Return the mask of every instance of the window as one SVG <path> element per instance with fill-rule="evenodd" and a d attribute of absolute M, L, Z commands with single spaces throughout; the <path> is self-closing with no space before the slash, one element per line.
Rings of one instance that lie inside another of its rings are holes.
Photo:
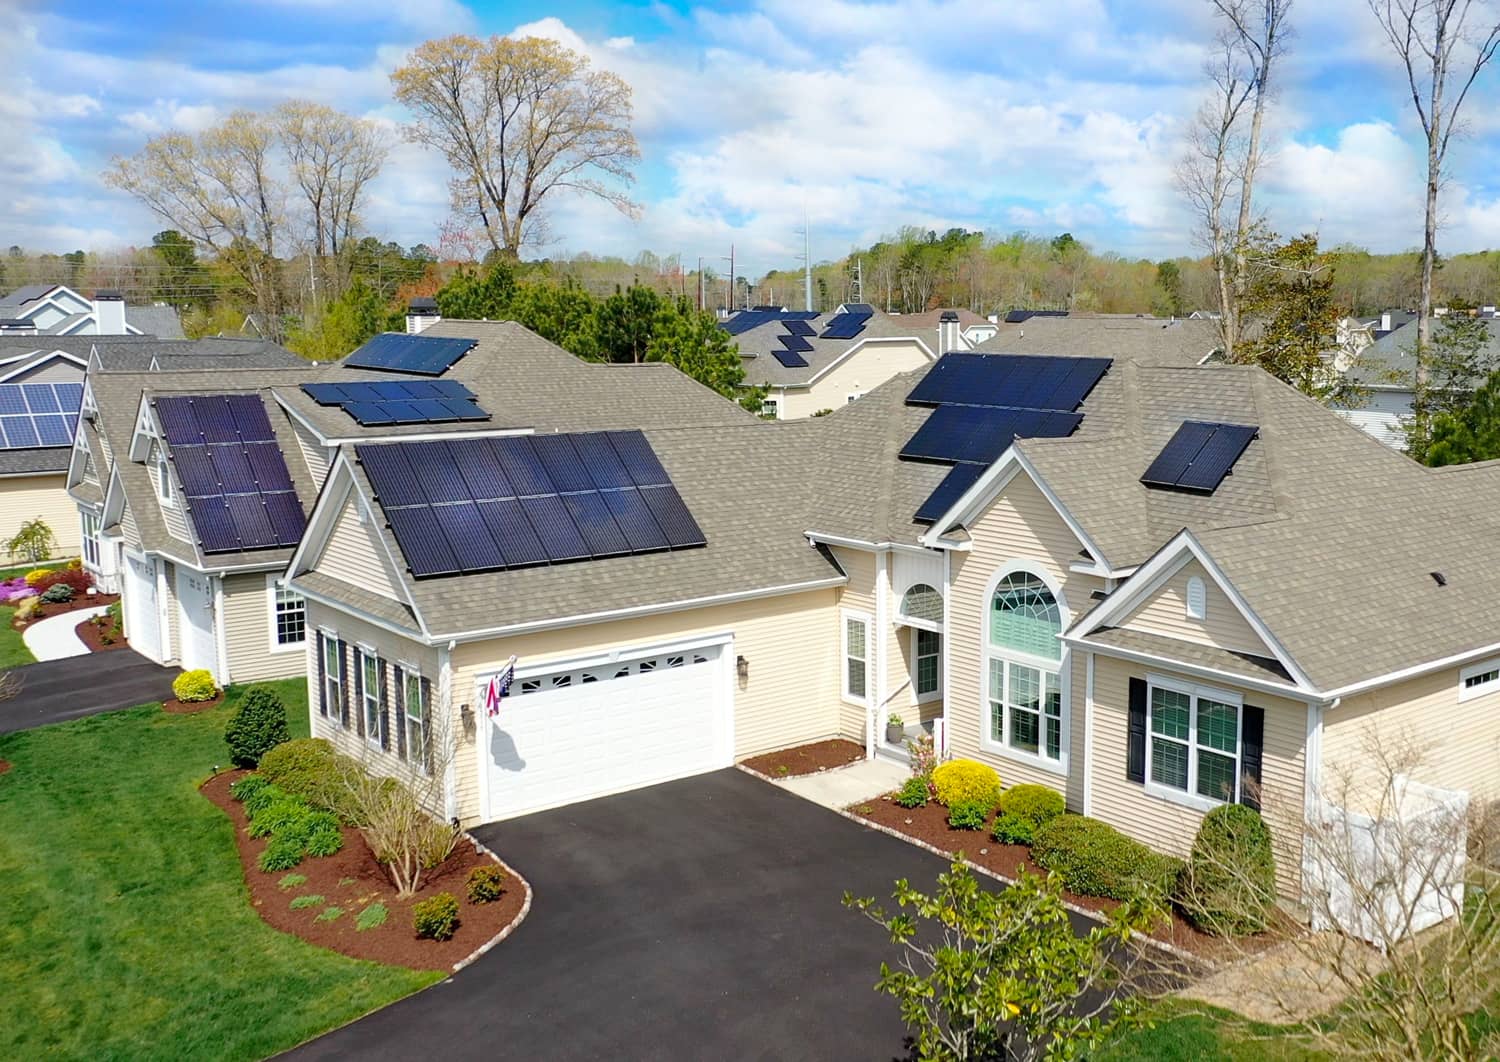
<path fill-rule="evenodd" d="M 1500 692 L 1500 659 L 1491 659 L 1461 670 L 1458 700 L 1463 701 L 1490 693 Z"/>
<path fill-rule="evenodd" d="M 341 643 L 335 638 L 325 635 L 323 639 L 324 701 L 324 714 L 342 717 L 341 656 Z"/>
<path fill-rule="evenodd" d="M 929 585 L 918 583 L 909 588 L 903 596 L 898 613 L 902 619 L 923 621 L 940 625 L 943 621 L 943 599 L 940 592 Z"/>
<path fill-rule="evenodd" d="M 169 507 L 173 505 L 174 499 L 168 461 L 164 450 L 159 445 L 156 449 L 156 479 L 159 498 L 162 504 Z"/>
<path fill-rule="evenodd" d="M 426 764 L 426 715 L 421 676 L 415 672 L 405 669 L 402 673 L 403 689 L 404 721 L 406 732 L 405 747 L 410 760 L 415 763 Z"/>
<path fill-rule="evenodd" d="M 914 630 L 913 673 L 913 687 L 918 701 L 934 699 L 941 695 L 941 633 L 919 628 Z"/>
<path fill-rule="evenodd" d="M 763 400 L 760 409 L 760 416 L 771 419 L 779 419 L 779 403 L 777 399 L 768 398 Z"/>
<path fill-rule="evenodd" d="M 1234 802 L 1239 798 L 1241 701 L 1233 694 L 1197 687 L 1162 683 L 1154 678 L 1150 683 L 1148 706 L 1147 779 L 1152 784 L 1216 802 Z"/>
<path fill-rule="evenodd" d="M 1007 574 L 998 582 L 989 605 L 987 649 L 988 711 L 983 731 L 988 744 L 1059 766 L 1064 757 L 1062 698 L 1062 648 L 1058 638 L 1062 624 L 1062 612 L 1054 594 L 1040 577 L 1024 570 Z"/>
<path fill-rule="evenodd" d="M 91 512 L 85 511 L 81 513 L 82 527 L 82 545 L 83 561 L 86 566 L 97 571 L 100 567 L 101 553 L 99 539 L 99 518 Z"/>
<path fill-rule="evenodd" d="M 865 392 L 861 391 L 854 392 L 846 394 L 846 404 L 851 404 L 864 396 Z"/>
<path fill-rule="evenodd" d="M 268 592 L 270 598 L 271 650 L 300 646 L 304 643 L 306 634 L 306 601 L 301 595 L 282 586 L 276 576 L 267 576 Z"/>
<path fill-rule="evenodd" d="M 1192 576 L 1187 580 L 1186 589 L 1186 615 L 1188 619 L 1203 620 L 1206 616 L 1206 590 L 1204 582 L 1200 577 Z"/>
<path fill-rule="evenodd" d="M 380 746 L 383 720 L 381 700 L 381 686 L 379 657 L 369 650 L 360 649 L 361 683 L 360 688 L 364 714 L 366 739 L 375 745 Z"/>
<path fill-rule="evenodd" d="M 845 661 L 844 684 L 844 697 L 849 700 L 864 703 L 868 693 L 868 617 L 861 614 L 844 613 L 843 648 Z"/>

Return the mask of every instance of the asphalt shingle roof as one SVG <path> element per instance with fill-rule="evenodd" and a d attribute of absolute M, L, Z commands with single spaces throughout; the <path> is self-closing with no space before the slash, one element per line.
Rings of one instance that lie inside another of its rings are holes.
<path fill-rule="evenodd" d="M 745 365 L 747 385 L 793 386 L 806 385 L 853 348 L 869 340 L 912 338 L 918 339 L 931 351 L 936 351 L 937 337 L 935 326 L 930 328 L 901 316 L 889 316 L 877 311 L 871 317 L 862 331 L 852 339 L 822 339 L 817 335 L 805 337 L 813 350 L 798 352 L 808 365 L 799 367 L 784 367 L 771 352 L 783 347 L 778 338 L 786 333 L 785 321 L 772 321 L 750 329 L 734 337 Z M 825 314 L 806 322 L 821 334 L 834 315 Z"/>
<path fill-rule="evenodd" d="M 1026 353 L 1071 356 L 1100 356 L 1129 360 L 1151 365 L 1195 366 L 1221 345 L 1216 321 L 1207 320 L 1143 318 L 1107 316 L 1068 316 L 1064 317 L 1033 317 L 1019 324 L 1002 323 L 996 335 L 978 346 L 975 352 L 992 353 Z"/>

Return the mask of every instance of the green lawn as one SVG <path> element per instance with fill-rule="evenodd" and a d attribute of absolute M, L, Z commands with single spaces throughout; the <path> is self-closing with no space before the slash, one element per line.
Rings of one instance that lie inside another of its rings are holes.
<path fill-rule="evenodd" d="M 26 646 L 21 633 L 12 627 L 11 623 L 15 610 L 14 606 L 0 605 L 0 670 L 35 662 L 34 656 Z"/>
<path fill-rule="evenodd" d="M 1308 1062 L 1319 1057 L 1271 1026 L 1259 1026 L 1231 1013 L 1204 1006 L 1165 1002 L 1158 1007 L 1153 1028 L 1137 1030 L 1096 1056 L 1096 1062 L 1210 1062 L 1215 1059 L 1230 1062 Z"/>
<path fill-rule="evenodd" d="M 250 907 L 228 818 L 195 790 L 214 765 L 228 764 L 222 729 L 241 690 L 232 688 L 224 706 L 193 716 L 170 715 L 148 706 L 0 737 L 0 756 L 15 765 L 0 784 L 0 1057 L 136 1058 L 163 1057 L 262 1058 L 431 984 L 442 975 L 380 966 L 313 947 L 264 925 Z M 294 736 L 306 736 L 306 683 L 301 679 L 277 683 L 289 709 Z"/>

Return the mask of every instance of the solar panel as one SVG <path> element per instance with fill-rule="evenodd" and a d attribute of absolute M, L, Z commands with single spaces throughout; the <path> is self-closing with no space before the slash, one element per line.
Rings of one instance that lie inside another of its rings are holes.
<path fill-rule="evenodd" d="M 874 310 L 870 304 L 863 303 L 851 303 L 842 305 L 841 310 L 844 314 L 865 317 L 873 316 Z"/>
<path fill-rule="evenodd" d="M 948 511 L 985 471 L 985 466 L 977 464 L 960 464 L 954 466 L 917 510 L 914 519 L 920 522 L 932 523 Z"/>
<path fill-rule="evenodd" d="M 901 450 L 900 455 L 904 459 L 989 465 L 1006 451 L 1015 438 L 1066 437 L 1074 431 L 1083 419 L 1081 414 L 1042 410 L 1008 409 L 984 407 L 943 406 L 935 410 Z"/>
<path fill-rule="evenodd" d="M 793 335 L 806 337 L 816 335 L 816 330 L 805 320 L 799 318 L 797 319 L 789 319 L 784 322 L 784 326 L 789 334 Z"/>
<path fill-rule="evenodd" d="M 186 499 L 186 508 L 205 554 L 295 546 L 305 528 L 305 516 L 260 396 L 251 394 L 159 396 L 152 400 L 168 444 L 169 454 Z"/>
<path fill-rule="evenodd" d="M 641 432 L 607 432 L 478 438 L 360 445 L 355 448 L 413 576 L 422 577 L 559 563 L 705 545 L 706 540 Z"/>
<path fill-rule="evenodd" d="M 442 337 L 401 333 L 384 333 L 374 337 L 348 356 L 343 364 L 352 367 L 439 377 L 477 345 L 477 341 L 469 338 Z"/>
<path fill-rule="evenodd" d="M 853 339 L 863 330 L 867 323 L 869 317 L 861 315 L 845 313 L 836 315 L 832 318 L 821 334 L 820 338 L 829 339 Z"/>
<path fill-rule="evenodd" d="M 1031 355 L 947 353 L 940 358 L 906 397 L 909 405 L 986 405 L 1071 411 L 1079 406 L 1111 366 L 1111 358 L 1077 358 Z"/>
<path fill-rule="evenodd" d="M 801 352 L 813 351 L 814 347 L 805 337 L 798 335 L 785 334 L 778 337 L 782 347 L 790 351 Z"/>
<path fill-rule="evenodd" d="M 777 349 L 771 352 L 782 366 L 789 368 L 798 368 L 807 367 L 809 364 L 800 354 L 790 350 Z"/>
<path fill-rule="evenodd" d="M 10 449 L 69 446 L 72 442 L 82 397 L 82 385 L 75 383 L 26 383 L 0 385 L 0 446 Z"/>
<path fill-rule="evenodd" d="M 1258 427 L 1210 422 L 1184 421 L 1141 478 L 1141 482 L 1149 486 L 1211 494 L 1216 490 L 1258 433 Z"/>
<path fill-rule="evenodd" d="M 364 427 L 414 423 L 436 423 L 489 420 L 490 416 L 475 401 L 474 393 L 455 380 L 403 380 L 399 381 L 359 381 L 307 384 L 302 386 L 303 391 L 321 405 L 339 407 Z"/>
<path fill-rule="evenodd" d="M 777 313 L 769 311 L 745 310 L 737 313 L 720 323 L 721 327 L 731 335 L 738 335 L 764 324 L 777 319 Z"/>

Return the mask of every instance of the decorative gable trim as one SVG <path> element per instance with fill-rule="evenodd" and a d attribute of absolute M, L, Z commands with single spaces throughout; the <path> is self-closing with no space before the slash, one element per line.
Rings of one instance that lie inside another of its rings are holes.
<path fill-rule="evenodd" d="M 0 383 L 9 382 L 15 377 L 33 372 L 57 361 L 66 361 L 86 371 L 88 365 L 85 360 L 65 351 L 53 351 L 48 355 L 33 361 L 27 361 L 23 364 L 17 365 L 0 372 Z M 42 345 L 38 350 L 45 350 L 45 345 Z"/>

